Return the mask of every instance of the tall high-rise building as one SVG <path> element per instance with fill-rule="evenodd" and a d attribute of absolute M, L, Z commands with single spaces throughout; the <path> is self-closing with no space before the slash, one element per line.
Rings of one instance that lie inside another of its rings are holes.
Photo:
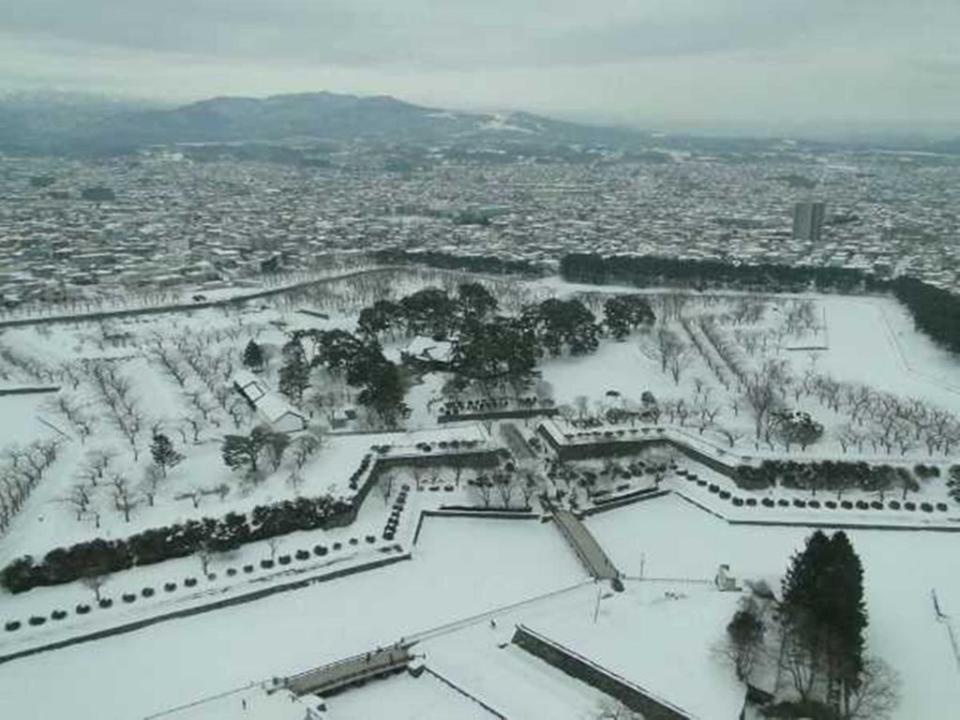
<path fill-rule="evenodd" d="M 795 204 L 793 222 L 793 239 L 811 242 L 819 242 L 825 215 L 825 202 L 802 202 Z"/>

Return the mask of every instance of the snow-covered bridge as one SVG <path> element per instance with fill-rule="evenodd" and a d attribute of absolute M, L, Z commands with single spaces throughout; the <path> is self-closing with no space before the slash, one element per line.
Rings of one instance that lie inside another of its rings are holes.
<path fill-rule="evenodd" d="M 597 580 L 614 580 L 620 577 L 619 572 L 597 541 L 582 522 L 569 510 L 553 507 L 552 512 L 553 518 L 557 526 L 590 574 Z"/>
<path fill-rule="evenodd" d="M 284 679 L 283 686 L 298 696 L 309 694 L 325 695 L 335 692 L 355 683 L 360 683 L 404 670 L 413 658 L 409 644 L 399 642 L 393 645 L 324 665 Z"/>

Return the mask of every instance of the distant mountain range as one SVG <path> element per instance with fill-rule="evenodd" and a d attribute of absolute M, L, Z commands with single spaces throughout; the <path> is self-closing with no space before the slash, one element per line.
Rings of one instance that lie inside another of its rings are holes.
<path fill-rule="evenodd" d="M 424 107 L 386 96 L 361 97 L 352 95 L 322 92 L 273 96 L 261 99 L 234 97 L 215 98 L 173 108 L 151 107 L 114 101 L 100 102 L 73 98 L 54 100 L 37 97 L 0 98 L 0 149 L 11 151 L 61 151 L 122 152 L 146 146 L 191 143 L 214 143 L 314 138 L 338 141 L 367 140 L 433 142 L 492 140 L 513 140 L 541 143 L 592 143 L 634 145 L 650 136 L 636 131 L 583 125 L 555 120 L 526 113 L 469 113 Z"/>
<path fill-rule="evenodd" d="M 421 106 L 386 96 L 361 96 L 320 92 L 256 98 L 226 97 L 209 99 L 177 107 L 167 107 L 144 101 L 135 102 L 80 95 L 44 94 L 0 96 L 0 152 L 115 154 L 155 145 L 320 139 L 341 143 L 360 140 L 396 143 L 487 145 L 512 144 L 548 146 L 570 144 L 599 145 L 635 150 L 654 147 L 711 152 L 760 152 L 784 145 L 781 139 L 726 138 L 655 134 L 631 129 L 588 125 L 556 120 L 524 112 L 486 113 L 451 111 Z M 960 154 L 960 140 L 917 141 L 885 148 Z M 823 143 L 802 143 L 807 148 L 831 147 Z"/>

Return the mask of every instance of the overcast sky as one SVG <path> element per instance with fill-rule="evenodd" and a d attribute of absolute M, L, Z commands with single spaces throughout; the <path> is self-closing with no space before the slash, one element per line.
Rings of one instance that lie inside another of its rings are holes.
<path fill-rule="evenodd" d="M 391 95 L 432 105 L 461 108 L 518 109 L 648 127 L 799 127 L 810 124 L 905 126 L 914 123 L 944 126 L 960 118 L 960 0 L 324 0 L 0 0 L 0 90 L 49 89 L 114 93 L 181 101 L 217 95 L 262 95 L 315 90 Z"/>

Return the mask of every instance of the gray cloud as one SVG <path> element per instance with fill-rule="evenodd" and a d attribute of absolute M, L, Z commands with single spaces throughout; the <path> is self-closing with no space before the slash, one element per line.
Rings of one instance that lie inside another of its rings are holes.
<path fill-rule="evenodd" d="M 899 117 L 904 114 L 941 119 L 960 116 L 958 93 L 943 97 L 944 70 L 960 62 L 953 29 L 960 26 L 960 4 L 952 0 L 604 0 L 588 3 L 578 0 L 127 0 L 0 0 L 0 82 L 10 87 L 51 86 L 177 97 L 232 93 L 256 94 L 321 88 L 390 93 L 438 103 L 524 107 L 562 113 L 587 112 L 629 122 L 691 118 L 761 118 L 776 122 L 802 117 Z"/>

